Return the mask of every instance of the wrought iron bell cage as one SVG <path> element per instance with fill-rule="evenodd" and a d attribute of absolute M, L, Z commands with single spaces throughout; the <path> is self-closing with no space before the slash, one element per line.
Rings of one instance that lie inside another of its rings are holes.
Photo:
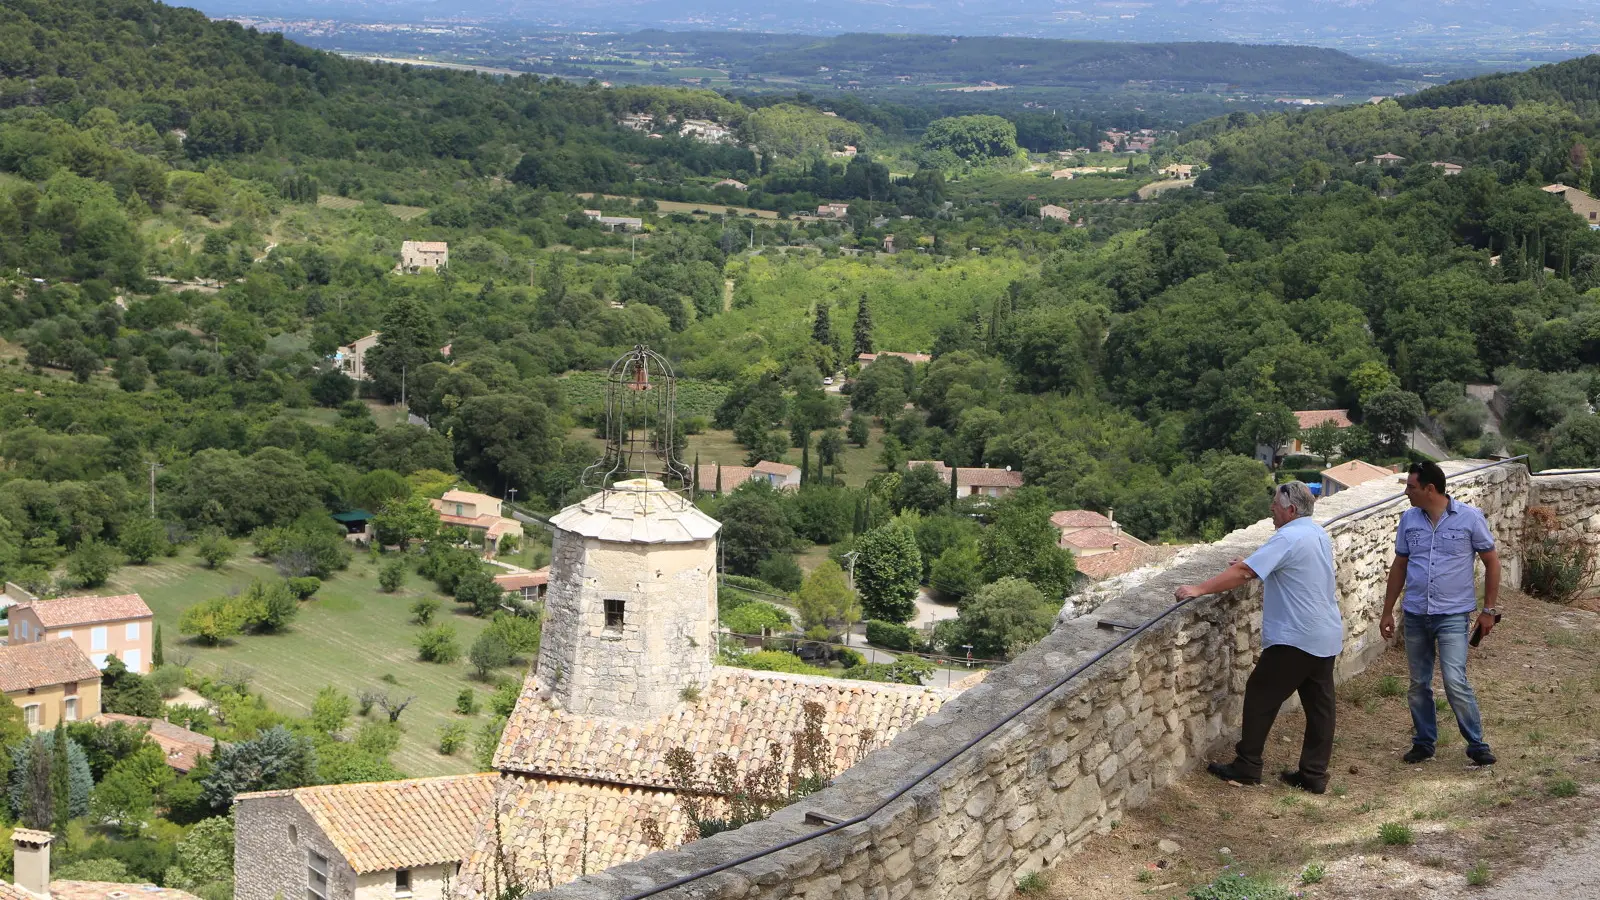
<path fill-rule="evenodd" d="M 640 344 L 614 362 L 607 375 L 604 428 L 605 450 L 603 458 L 584 470 L 582 481 L 587 488 L 610 491 L 618 482 L 641 479 L 659 481 L 665 490 L 682 491 L 689 489 L 693 477 L 688 466 L 674 455 L 678 424 L 676 416 L 676 379 L 670 364 L 664 357 Z"/>

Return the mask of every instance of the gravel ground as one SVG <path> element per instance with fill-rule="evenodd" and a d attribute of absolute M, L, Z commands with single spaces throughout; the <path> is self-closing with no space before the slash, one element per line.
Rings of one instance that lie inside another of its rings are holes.
<path fill-rule="evenodd" d="M 1479 900 L 1529 900 L 1533 898 L 1600 898 L 1600 833 L 1592 832 L 1563 848 L 1556 849 L 1543 861 L 1511 873 L 1502 880 L 1498 879 L 1486 889 L 1471 891 L 1470 896 Z"/>

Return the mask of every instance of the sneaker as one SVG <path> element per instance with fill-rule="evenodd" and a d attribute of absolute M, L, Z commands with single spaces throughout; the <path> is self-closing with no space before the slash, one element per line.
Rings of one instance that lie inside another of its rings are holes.
<path fill-rule="evenodd" d="M 1210 763 L 1207 767 L 1207 771 L 1214 776 L 1225 781 L 1233 782 L 1243 785 L 1252 786 L 1261 785 L 1260 777 L 1252 777 L 1246 776 L 1236 770 L 1232 764 Z"/>
<path fill-rule="evenodd" d="M 1477 750 L 1468 750 L 1467 754 L 1475 766 L 1493 766 L 1497 761 L 1497 757 L 1487 748 Z"/>
<path fill-rule="evenodd" d="M 1326 784 L 1309 781 L 1300 770 L 1287 770 L 1279 774 L 1279 780 L 1286 785 L 1314 794 L 1324 794 L 1326 790 Z"/>
<path fill-rule="evenodd" d="M 1416 764 L 1433 758 L 1435 754 L 1433 749 L 1424 747 L 1420 745 L 1414 745 L 1402 758 L 1404 763 L 1411 764 Z"/>

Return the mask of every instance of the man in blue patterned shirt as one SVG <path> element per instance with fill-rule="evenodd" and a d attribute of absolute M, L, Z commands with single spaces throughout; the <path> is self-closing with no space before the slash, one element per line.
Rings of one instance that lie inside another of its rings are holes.
<path fill-rule="evenodd" d="M 1418 763 L 1433 758 L 1438 733 L 1432 683 L 1436 656 L 1443 675 L 1445 690 L 1460 732 L 1467 743 L 1466 753 L 1475 765 L 1492 765 L 1497 761 L 1484 737 L 1480 710 L 1466 674 L 1469 639 L 1477 606 L 1475 582 L 1475 557 L 1483 559 L 1485 570 L 1485 606 L 1477 618 L 1478 631 L 1487 636 L 1500 616 L 1497 604 L 1501 569 L 1493 537 L 1482 512 L 1445 494 L 1445 476 L 1437 463 L 1425 462 L 1411 465 L 1405 493 L 1413 506 L 1401 515 L 1396 542 L 1396 557 L 1390 568 L 1380 630 L 1386 640 L 1396 632 L 1393 608 L 1402 591 L 1406 649 L 1410 674 L 1409 703 L 1414 728 L 1413 747 L 1402 757 L 1406 763 Z"/>

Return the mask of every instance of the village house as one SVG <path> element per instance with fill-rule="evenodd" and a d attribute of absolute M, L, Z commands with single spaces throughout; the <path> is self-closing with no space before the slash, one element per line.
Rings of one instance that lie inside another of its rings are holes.
<path fill-rule="evenodd" d="M 589 219 L 613 231 L 638 231 L 643 229 L 643 222 L 641 218 L 612 216 L 604 215 L 601 211 L 585 209 L 584 213 Z"/>
<path fill-rule="evenodd" d="M 359 382 L 369 380 L 364 364 L 366 353 L 377 344 L 381 336 L 380 332 L 374 331 L 350 344 L 339 347 L 334 356 L 335 365 L 349 377 Z"/>
<path fill-rule="evenodd" d="M 23 711 L 24 722 L 31 732 L 53 729 L 57 723 L 91 719 L 101 712 L 101 673 L 73 640 L 53 639 L 48 641 L 11 644 L 0 648 L 0 690 Z"/>
<path fill-rule="evenodd" d="M 1406 161 L 1407 158 L 1388 152 L 1375 156 L 1370 159 L 1371 164 L 1384 168 L 1395 167 Z"/>
<path fill-rule="evenodd" d="M 1560 184 L 1553 184 L 1542 188 L 1546 192 L 1565 200 L 1574 213 L 1580 216 L 1589 224 L 1591 229 L 1600 230 L 1600 201 L 1587 193 L 1576 188 Z"/>
<path fill-rule="evenodd" d="M 1349 417 L 1347 409 L 1297 411 L 1293 413 L 1297 420 L 1298 432 L 1274 455 L 1273 448 L 1263 444 L 1258 444 L 1255 449 L 1254 458 L 1269 466 L 1275 466 L 1283 456 L 1306 455 L 1310 452 L 1305 443 L 1305 435 L 1307 431 L 1322 424 L 1330 422 L 1340 429 L 1350 428 L 1353 424 Z"/>
<path fill-rule="evenodd" d="M 93 718 L 96 724 L 107 725 L 118 722 L 146 730 L 151 741 L 161 748 L 166 755 L 167 765 L 180 775 L 186 774 L 194 768 L 202 758 L 212 757 L 216 748 L 216 739 L 162 719 L 112 713 L 103 713 Z"/>
<path fill-rule="evenodd" d="M 455 526 L 463 527 L 474 533 L 482 542 L 486 551 L 492 553 L 497 550 L 501 539 L 507 535 L 523 536 L 524 531 L 520 521 L 502 515 L 502 500 L 484 494 L 454 489 L 445 493 L 441 498 L 430 500 L 430 504 L 439 514 L 441 524 L 446 527 Z"/>
<path fill-rule="evenodd" d="M 858 155 L 858 148 L 853 145 L 846 145 L 842 150 L 832 151 L 832 158 L 852 158 Z"/>
<path fill-rule="evenodd" d="M 887 234 L 883 239 L 883 252 L 887 254 L 892 254 L 896 253 L 895 235 L 891 234 Z"/>
<path fill-rule="evenodd" d="M 104 669 L 111 655 L 117 656 L 130 671 L 141 674 L 149 672 L 152 651 L 153 613 L 137 593 L 105 597 L 86 596 L 34 601 L 16 605 L 10 609 L 10 636 L 12 643 L 67 639 L 73 641 L 100 671 Z"/>
<path fill-rule="evenodd" d="M 403 272 L 414 273 L 424 270 L 435 271 L 448 266 L 448 243 L 441 241 L 407 241 L 402 243 L 399 270 Z"/>
<path fill-rule="evenodd" d="M 816 215 L 821 218 L 843 218 L 848 214 L 849 204 L 828 203 L 819 205 L 816 211 Z"/>
<path fill-rule="evenodd" d="M 940 461 L 916 460 L 907 462 L 907 469 L 920 466 L 931 466 L 937 471 L 942 481 L 949 485 L 954 471 L 956 482 L 956 490 L 959 497 L 982 497 L 997 499 L 1007 496 L 1013 491 L 1023 486 L 1023 476 L 1009 467 L 1002 469 L 971 467 L 960 467 L 952 469 Z"/>
<path fill-rule="evenodd" d="M 1054 205 L 1045 205 L 1040 207 L 1039 213 L 1041 220 L 1055 220 L 1065 222 L 1071 222 L 1070 212 L 1068 209 Z"/>
<path fill-rule="evenodd" d="M 193 894 L 174 888 L 165 888 L 150 884 L 135 884 L 51 879 L 50 849 L 55 837 L 51 832 L 18 827 L 12 831 L 14 883 L 0 882 L 0 900 L 131 900 L 135 897 L 145 900 L 199 900 Z"/>
<path fill-rule="evenodd" d="M 385 782 L 331 785 L 239 794 L 235 799 L 237 869 L 235 895 L 236 900 L 272 900 L 281 896 L 317 900 L 387 900 L 391 898 L 442 900 L 488 808 L 496 774 L 483 773 Z"/>
<path fill-rule="evenodd" d="M 618 125 L 637 131 L 648 132 L 654 128 L 655 120 L 653 114 L 643 113 L 638 113 L 625 116 L 618 120 Z"/>
<path fill-rule="evenodd" d="M 525 604 L 530 604 L 543 599 L 549 583 L 549 566 L 531 572 L 506 573 L 494 576 L 494 582 L 505 593 L 514 595 Z"/>
<path fill-rule="evenodd" d="M 1434 161 L 1429 163 L 1431 167 L 1440 169 L 1445 176 L 1450 176 L 1459 175 L 1463 170 L 1462 166 L 1454 163 L 1438 161 Z"/>
<path fill-rule="evenodd" d="M 1394 477 L 1397 472 L 1359 460 L 1351 460 L 1321 472 L 1320 496 L 1328 497 L 1347 489 L 1356 487 L 1374 480 Z"/>
<path fill-rule="evenodd" d="M 706 143 L 722 143 L 730 141 L 733 137 L 733 132 L 724 126 L 708 120 L 696 119 L 688 119 L 683 122 L 680 128 L 680 135 Z"/>
<path fill-rule="evenodd" d="M 1070 180 L 1076 177 L 1076 172 L 1070 168 L 1064 168 L 1055 170 L 1050 173 L 1051 180 L 1061 180 L 1063 179 Z"/>
<path fill-rule="evenodd" d="M 763 461 L 752 467 L 735 465 L 701 464 L 698 468 L 697 491 L 704 494 L 729 494 L 750 479 L 755 478 L 766 481 L 775 489 L 793 491 L 799 488 L 800 467 L 783 463 Z"/>
<path fill-rule="evenodd" d="M 801 478 L 801 471 L 798 466 L 778 462 L 762 461 L 753 467 L 752 477 L 765 479 L 774 489 L 783 490 L 798 490 Z"/>
<path fill-rule="evenodd" d="M 1170 179 L 1179 179 L 1186 180 L 1194 177 L 1194 166 L 1191 164 L 1178 164 L 1174 163 L 1162 168 L 1159 173 Z"/>

